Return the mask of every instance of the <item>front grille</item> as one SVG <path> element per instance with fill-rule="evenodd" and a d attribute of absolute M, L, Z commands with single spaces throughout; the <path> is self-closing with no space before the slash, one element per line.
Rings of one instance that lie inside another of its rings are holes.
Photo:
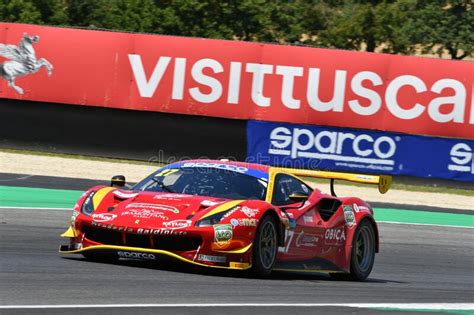
<path fill-rule="evenodd" d="M 194 237 L 170 236 L 155 236 L 154 239 L 155 248 L 164 250 L 173 251 L 183 251 L 196 250 L 200 246 L 202 242 L 201 238 Z"/>
<path fill-rule="evenodd" d="M 88 240 L 106 245 L 126 246 L 173 251 L 185 251 L 196 250 L 202 243 L 202 239 L 199 237 L 173 236 L 166 236 L 144 235 L 121 232 L 105 229 L 101 229 L 89 226 L 84 226 L 83 229 L 85 236 Z M 123 234 L 125 234 L 125 243 L 124 241 Z"/>
<path fill-rule="evenodd" d="M 145 235 L 131 234 L 127 233 L 126 236 L 126 242 L 127 246 L 136 247 L 148 248 L 152 248 L 151 243 L 151 239 L 149 235 Z"/>
<path fill-rule="evenodd" d="M 84 226 L 83 229 L 86 238 L 90 240 L 95 242 L 100 243 L 107 245 L 123 245 L 122 234 L 121 232 L 114 231 L 103 229 L 99 229 L 88 226 Z"/>

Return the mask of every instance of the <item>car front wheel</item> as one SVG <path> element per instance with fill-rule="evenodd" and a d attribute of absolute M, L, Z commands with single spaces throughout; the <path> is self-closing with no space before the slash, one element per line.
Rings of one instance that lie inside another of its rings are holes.
<path fill-rule="evenodd" d="M 257 230 L 254 244 L 252 260 L 252 272 L 254 276 L 261 277 L 267 277 L 271 272 L 276 261 L 277 249 L 277 224 L 275 219 L 270 215 L 266 215 L 261 221 Z"/>

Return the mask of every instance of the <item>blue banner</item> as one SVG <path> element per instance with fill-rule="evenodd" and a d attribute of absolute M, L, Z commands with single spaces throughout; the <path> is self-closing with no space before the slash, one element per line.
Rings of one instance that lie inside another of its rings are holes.
<path fill-rule="evenodd" d="M 257 121 L 248 121 L 247 128 L 247 161 L 277 166 L 311 169 L 345 171 L 364 173 L 399 175 L 456 180 L 474 182 L 474 140 L 440 138 L 373 131 L 349 129 Z"/>

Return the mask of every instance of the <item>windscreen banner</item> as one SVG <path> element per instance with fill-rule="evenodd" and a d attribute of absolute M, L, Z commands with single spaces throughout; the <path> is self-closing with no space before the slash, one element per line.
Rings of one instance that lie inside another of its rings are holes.
<path fill-rule="evenodd" d="M 257 121 L 247 121 L 247 161 L 283 167 L 380 174 L 400 175 L 474 182 L 474 141 L 466 140 L 409 135 L 374 131 L 326 127 Z"/>
<path fill-rule="evenodd" d="M 473 89 L 474 63 L 472 62 L 292 46 L 145 34 L 138 34 L 8 23 L 0 23 L 0 97 L 7 98 L 88 106 L 99 106 L 126 109 L 241 119 L 287 122 L 385 131 L 468 139 L 474 139 L 474 114 Z"/>

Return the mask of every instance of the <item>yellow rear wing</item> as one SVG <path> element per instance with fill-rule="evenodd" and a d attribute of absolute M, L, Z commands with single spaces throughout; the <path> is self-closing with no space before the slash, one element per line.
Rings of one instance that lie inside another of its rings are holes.
<path fill-rule="evenodd" d="M 283 168 L 279 168 L 283 171 L 298 177 L 304 177 L 325 178 L 331 180 L 331 194 L 335 196 L 334 189 L 334 179 L 343 180 L 365 184 L 377 185 L 379 192 L 383 194 L 387 192 L 390 188 L 392 183 L 392 177 L 388 175 L 376 175 L 356 174 L 352 173 L 332 172 L 327 171 L 307 170 L 301 169 Z"/>

